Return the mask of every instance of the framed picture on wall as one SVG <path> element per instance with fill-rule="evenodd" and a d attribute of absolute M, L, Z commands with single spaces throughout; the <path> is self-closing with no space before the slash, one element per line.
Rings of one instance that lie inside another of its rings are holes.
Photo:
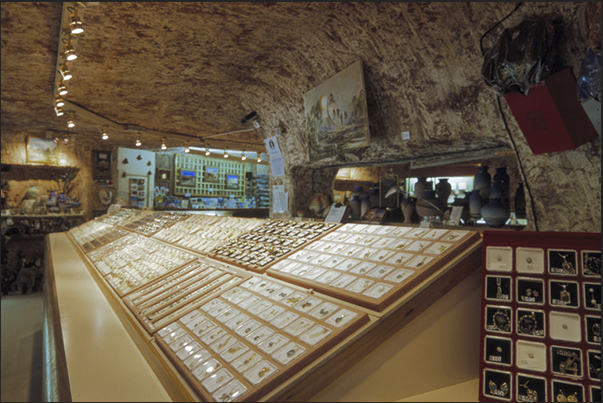
<path fill-rule="evenodd" d="M 50 165 L 58 165 L 58 144 L 51 139 L 38 138 L 26 136 L 26 157 L 27 163 L 38 163 Z"/>
<path fill-rule="evenodd" d="M 204 170 L 204 182 L 213 183 L 218 183 L 219 181 L 219 168 L 217 167 L 212 167 L 206 166 Z"/>
<path fill-rule="evenodd" d="M 112 152 L 106 151 L 97 150 L 93 150 L 93 179 L 112 179 Z"/>
<path fill-rule="evenodd" d="M 171 171 L 167 169 L 157 169 L 156 180 L 157 181 L 162 181 L 166 182 L 170 180 L 170 177 Z"/>
<path fill-rule="evenodd" d="M 188 170 L 181 170 L 180 173 L 179 184 L 180 186 L 193 187 L 195 186 L 196 178 L 196 171 Z"/>
<path fill-rule="evenodd" d="M 226 175 L 226 181 L 225 188 L 228 189 L 233 190 L 237 190 L 239 187 L 239 176 L 237 175 L 230 174 Z"/>

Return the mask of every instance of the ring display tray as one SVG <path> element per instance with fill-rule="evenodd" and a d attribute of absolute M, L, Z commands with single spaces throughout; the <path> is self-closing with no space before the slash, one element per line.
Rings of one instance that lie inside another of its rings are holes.
<path fill-rule="evenodd" d="M 197 253 L 206 254 L 218 247 L 252 230 L 256 227 L 264 224 L 263 220 L 248 218 L 226 217 L 198 215 L 192 215 L 188 219 L 178 222 L 169 228 L 165 228 L 153 235 L 153 238 L 168 242 L 183 248 Z"/>
<path fill-rule="evenodd" d="M 69 231 L 77 245 L 85 252 L 89 252 L 130 233 L 124 230 L 102 222 L 93 220 L 71 229 Z"/>
<path fill-rule="evenodd" d="M 162 327 L 191 310 L 194 305 L 206 299 L 214 297 L 239 284 L 250 276 L 242 270 L 229 267 L 223 264 L 203 259 L 198 259 L 173 271 L 127 295 L 123 299 L 125 306 L 129 309 L 148 332 L 152 334 Z"/>
<path fill-rule="evenodd" d="M 208 255 L 215 259 L 247 269 L 255 272 L 262 273 L 270 266 L 284 259 L 304 246 L 315 240 L 336 229 L 340 225 L 332 223 L 291 221 L 271 219 L 247 233 L 212 250 Z"/>
<path fill-rule="evenodd" d="M 180 372 L 205 401 L 256 401 L 276 386 L 288 379 L 367 322 L 369 318 L 367 314 L 338 301 L 262 276 L 255 276 L 203 304 L 159 330 L 156 334 L 155 341 Z"/>
<path fill-rule="evenodd" d="M 484 231 L 483 236 L 482 300 L 479 401 L 600 401 L 601 335 L 601 235 L 588 233 L 506 232 Z"/>
<path fill-rule="evenodd" d="M 180 221 L 188 218 L 191 214 L 176 212 L 152 212 L 152 213 L 120 224 L 121 227 L 148 237 L 156 233 L 162 229 L 170 226 Z"/>
<path fill-rule="evenodd" d="M 346 224 L 272 266 L 266 271 L 270 275 L 309 288 L 376 311 L 381 311 L 422 280 L 480 239 L 479 233 L 474 231 L 385 226 L 378 226 L 363 224 Z"/>

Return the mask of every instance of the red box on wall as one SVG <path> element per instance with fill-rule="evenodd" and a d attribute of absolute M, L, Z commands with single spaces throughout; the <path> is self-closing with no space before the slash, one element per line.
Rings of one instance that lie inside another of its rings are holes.
<path fill-rule="evenodd" d="M 505 96 L 506 101 L 523 133 L 525 138 L 533 153 L 538 154 L 568 150 L 572 150 L 598 137 L 598 133 L 577 98 L 576 82 L 569 68 L 550 76 L 537 86 L 531 88 L 530 93 L 526 96 L 516 93 L 512 93 Z"/>

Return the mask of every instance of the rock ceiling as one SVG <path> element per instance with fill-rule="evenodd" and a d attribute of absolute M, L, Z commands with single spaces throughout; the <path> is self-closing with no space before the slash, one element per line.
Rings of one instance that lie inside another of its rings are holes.
<path fill-rule="evenodd" d="M 79 58 L 70 65 L 74 77 L 68 84 L 67 100 L 112 121 L 196 138 L 251 128 L 251 123 L 241 124 L 241 118 L 255 109 L 261 118 L 261 129 L 217 138 L 262 146 L 262 138 L 271 137 L 278 126 L 284 134 L 283 148 L 290 154 L 286 162 L 292 166 L 307 164 L 303 94 L 356 61 L 363 60 L 373 147 L 358 158 L 379 159 L 383 150 L 401 148 L 400 130 L 411 130 L 408 155 L 424 152 L 425 144 L 439 145 L 441 151 L 506 146 L 506 137 L 492 92 L 483 84 L 480 73 L 482 58 L 478 44 L 483 33 L 512 10 L 516 3 L 303 3 L 297 2 L 241 3 L 91 2 L 81 13 L 85 31 L 76 44 Z M 66 132 L 66 117 L 56 117 L 52 106 L 63 3 L 1 3 L 2 76 L 1 121 L 3 134 L 20 131 L 43 133 L 49 130 Z M 575 25 L 577 3 L 525 3 L 525 7 L 504 25 L 513 26 L 531 14 L 560 16 L 572 21 L 566 48 L 585 51 Z M 90 141 L 100 141 L 100 124 L 81 116 L 74 132 Z M 111 137 L 119 146 L 132 147 L 135 136 L 130 132 Z M 145 145 L 158 148 L 161 139 L 150 135 Z M 500 32 L 484 41 L 488 49 Z M 567 62 L 576 66 L 577 56 Z"/>

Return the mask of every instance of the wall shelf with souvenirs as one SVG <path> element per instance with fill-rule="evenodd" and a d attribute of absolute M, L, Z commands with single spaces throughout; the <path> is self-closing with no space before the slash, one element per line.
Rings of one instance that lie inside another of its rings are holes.
<path fill-rule="evenodd" d="M 601 234 L 577 233 L 553 233 L 531 232 L 512 233 L 485 231 L 483 239 L 483 270 L 481 347 L 480 354 L 480 401 L 600 401 L 601 337 Z"/>

